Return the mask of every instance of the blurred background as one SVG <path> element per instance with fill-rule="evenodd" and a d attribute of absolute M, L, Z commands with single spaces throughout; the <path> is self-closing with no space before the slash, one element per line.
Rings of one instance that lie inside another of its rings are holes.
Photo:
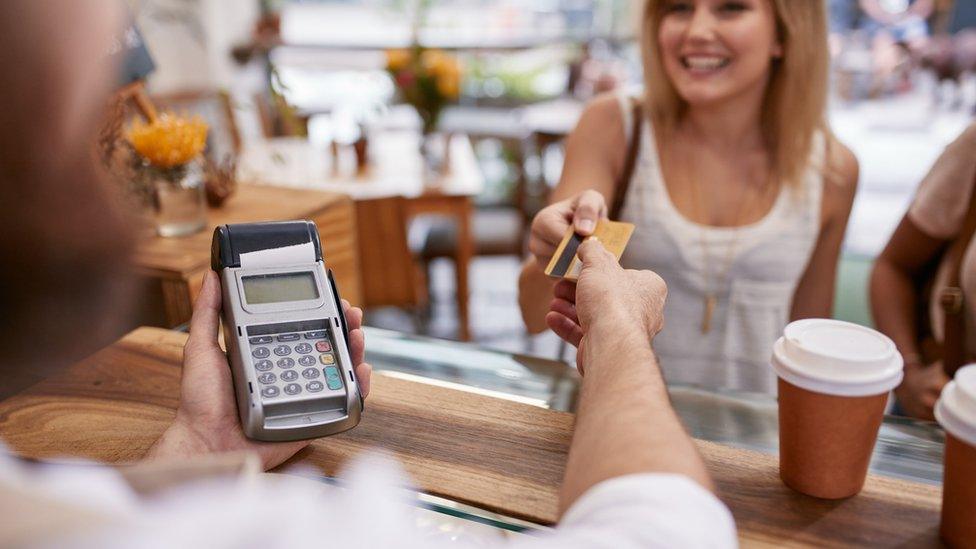
<path fill-rule="evenodd" d="M 559 178 L 562 161 L 561 141 L 573 128 L 585 102 L 598 93 L 622 88 L 640 90 L 640 57 L 635 41 L 641 2 L 634 0 L 319 0 L 142 0 L 129 3 L 154 65 L 145 86 L 156 105 L 202 115 L 209 125 L 208 154 L 231 168 L 238 181 L 348 193 L 356 203 L 361 299 L 369 325 L 443 338 L 468 339 L 489 347 L 553 358 L 563 352 L 554 335 L 526 336 L 517 305 L 517 279 L 527 225 Z M 939 153 L 971 120 L 976 104 L 976 3 L 971 0 L 915 0 L 917 16 L 892 27 L 875 16 L 909 8 L 908 0 L 829 0 L 832 59 L 830 124 L 861 161 L 861 182 L 843 253 L 834 316 L 870 325 L 866 293 L 868 269 L 905 211 L 915 189 Z M 417 169 L 416 181 L 400 182 Z"/>

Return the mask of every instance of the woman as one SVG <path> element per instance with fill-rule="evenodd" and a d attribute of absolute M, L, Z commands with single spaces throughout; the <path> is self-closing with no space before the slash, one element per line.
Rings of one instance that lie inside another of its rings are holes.
<path fill-rule="evenodd" d="M 905 378 L 895 393 L 902 412 L 914 417 L 933 419 L 933 407 L 948 379 L 940 361 L 924 361 L 919 343 L 919 333 L 930 329 L 939 343 L 944 339 L 943 313 L 937 299 L 949 276 L 948 253 L 938 257 L 961 233 L 972 203 L 972 195 L 976 177 L 976 124 L 973 124 L 948 146 L 921 184 L 909 209 L 876 262 L 871 277 L 870 292 L 873 317 L 878 328 L 893 340 L 905 359 Z M 971 239 L 962 257 L 960 279 L 965 307 L 965 335 L 964 354 L 976 357 L 976 252 Z M 940 262 L 935 277 L 931 303 L 918 304 L 921 297 L 916 290 L 919 279 L 935 260 Z M 932 326 L 916 326 L 916 313 L 920 305 L 929 308 Z"/>
<path fill-rule="evenodd" d="M 529 243 L 530 254 L 520 277 L 520 305 L 530 332 L 544 329 L 552 282 L 541 272 L 570 224 L 582 235 L 592 234 L 596 219 L 608 216 L 608 204 L 626 186 L 620 218 L 637 226 L 622 262 L 626 266 L 656 271 L 668 282 L 670 296 L 666 310 L 667 325 L 654 344 L 669 381 L 757 392 L 774 392 L 775 379 L 767 363 L 771 346 L 789 319 L 831 316 L 837 262 L 856 187 L 858 168 L 854 156 L 831 136 L 825 118 L 828 72 L 826 14 L 822 2 L 788 2 L 784 0 L 649 0 L 643 14 L 642 44 L 645 84 L 636 161 L 628 183 L 621 183 L 634 113 L 626 96 L 602 96 L 590 103 L 568 140 L 565 167 L 551 204 L 534 218 Z M 567 321 L 554 313 L 548 319 L 552 324 Z"/>

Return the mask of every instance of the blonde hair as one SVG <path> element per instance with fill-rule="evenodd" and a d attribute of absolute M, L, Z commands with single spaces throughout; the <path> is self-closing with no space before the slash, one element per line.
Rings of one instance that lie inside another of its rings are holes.
<path fill-rule="evenodd" d="M 810 163 L 816 134 L 821 133 L 831 141 L 825 116 L 829 65 L 826 12 L 823 0 L 769 0 L 774 8 L 778 38 L 782 45 L 782 58 L 773 62 L 762 107 L 761 128 L 764 142 L 770 153 L 772 172 L 779 180 L 797 186 Z M 665 73 L 658 48 L 658 33 L 668 0 L 647 0 L 643 13 L 641 38 L 647 111 L 659 135 L 665 138 L 673 132 L 687 108 Z"/>

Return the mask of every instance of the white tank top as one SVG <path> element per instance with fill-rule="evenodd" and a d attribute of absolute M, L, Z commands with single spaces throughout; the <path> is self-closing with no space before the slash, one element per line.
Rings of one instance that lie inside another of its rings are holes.
<path fill-rule="evenodd" d="M 634 170 L 620 218 L 637 226 L 621 261 L 625 268 L 653 270 L 668 283 L 664 328 L 654 341 L 654 348 L 668 383 L 689 384 L 715 390 L 729 390 L 776 394 L 776 377 L 769 364 L 772 346 L 788 322 L 793 294 L 810 258 L 819 234 L 823 176 L 817 168 L 824 153 L 824 139 L 818 139 L 807 173 L 797 188 L 783 187 L 768 215 L 753 224 L 732 228 L 703 226 L 684 217 L 671 201 L 663 179 L 654 134 L 647 119 L 641 125 L 642 136 Z M 716 301 L 708 334 L 701 334 L 706 289 L 713 291 Z M 628 144 L 633 123 L 633 113 L 628 96 L 619 95 Z M 706 246 L 709 278 L 707 289 L 703 278 Z M 719 280 L 727 263 L 728 273 Z M 734 240 L 731 257 L 728 248 Z"/>

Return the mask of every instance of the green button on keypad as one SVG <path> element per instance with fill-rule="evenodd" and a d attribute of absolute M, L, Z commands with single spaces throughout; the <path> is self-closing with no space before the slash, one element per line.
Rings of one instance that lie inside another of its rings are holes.
<path fill-rule="evenodd" d="M 326 378 L 326 383 L 328 387 L 332 390 L 336 390 L 342 388 L 342 382 L 340 373 L 337 367 L 333 366 L 329 366 L 324 369 L 325 374 Z"/>

